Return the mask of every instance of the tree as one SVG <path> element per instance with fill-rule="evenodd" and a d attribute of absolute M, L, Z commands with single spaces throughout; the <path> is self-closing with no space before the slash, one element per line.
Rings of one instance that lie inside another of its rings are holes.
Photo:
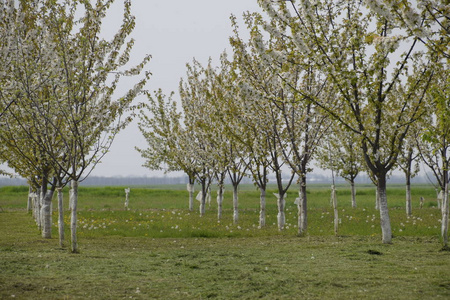
<path fill-rule="evenodd" d="M 196 180 L 201 184 L 200 213 L 202 217 L 205 213 L 205 204 L 210 185 L 214 175 L 214 167 L 216 163 L 214 153 L 215 151 L 213 141 L 217 132 L 213 131 L 210 125 L 214 124 L 211 113 L 214 109 L 210 100 L 211 94 L 209 86 L 209 80 L 205 74 L 205 70 L 198 61 L 194 60 L 192 65 L 187 64 L 187 79 L 180 81 L 180 95 L 184 117 L 184 134 L 183 143 L 181 147 L 185 152 L 187 156 L 196 158 L 193 160 Z"/>
<path fill-rule="evenodd" d="M 267 168 L 275 174 L 277 189 L 276 193 L 278 210 L 278 229 L 283 231 L 285 223 L 285 216 L 286 194 L 296 174 L 292 172 L 283 178 L 283 169 L 286 163 L 282 148 L 288 144 L 288 134 L 283 118 L 281 106 L 292 99 L 289 95 L 290 87 L 282 85 L 282 81 L 278 78 L 276 73 L 262 60 L 266 57 L 256 48 L 265 42 L 261 40 L 255 21 L 257 15 L 245 14 L 244 18 L 251 35 L 251 40 L 247 43 L 240 38 L 235 18 L 232 17 L 235 35 L 230 41 L 234 49 L 235 62 L 238 66 L 241 79 L 240 87 L 242 104 L 241 104 L 243 124 L 250 130 L 250 134 L 255 135 L 252 140 L 243 140 L 249 149 L 256 149 L 255 155 L 251 161 L 254 165 L 253 176 L 257 175 L 261 193 L 265 194 L 265 176 Z M 263 214 L 265 203 L 261 204 Z"/>
<path fill-rule="evenodd" d="M 416 141 L 417 137 L 417 130 L 415 125 L 419 125 L 421 123 L 413 124 L 413 127 L 410 133 L 405 139 L 404 149 L 400 152 L 398 165 L 405 175 L 406 181 L 406 215 L 411 217 L 412 213 L 411 188 L 411 178 L 418 174 L 419 170 L 418 157 L 419 159 L 420 154 L 418 150 Z"/>
<path fill-rule="evenodd" d="M 244 101 L 238 87 L 238 77 L 236 64 L 228 60 L 227 52 L 223 52 L 220 57 L 221 66 L 214 70 L 210 63 L 205 71 L 209 82 L 209 91 L 212 108 L 210 112 L 212 124 L 211 129 L 214 137 L 211 141 L 214 147 L 216 156 L 215 160 L 216 164 L 217 173 L 221 175 L 224 170 L 228 175 L 233 187 L 233 222 L 236 224 L 239 218 L 238 201 L 238 188 L 241 181 L 247 174 L 250 153 L 244 143 L 243 145 L 241 136 L 246 136 L 245 128 L 241 125 L 241 119 L 240 115 L 243 111 L 237 110 L 236 102 L 240 103 Z M 221 215 L 222 202 L 219 202 L 219 215 Z"/>
<path fill-rule="evenodd" d="M 78 183 L 88 176 L 94 167 L 107 152 L 116 134 L 130 122 L 132 117 L 129 113 L 133 99 L 139 94 L 150 76 L 148 72 L 130 89 L 121 97 L 115 96 L 116 87 L 124 76 L 138 76 L 151 57 L 145 56 L 140 63 L 133 67 L 127 68 L 134 40 L 128 38 L 134 27 L 135 22 L 131 12 L 131 5 L 129 1 L 124 2 L 123 24 L 110 42 L 101 38 L 102 21 L 113 1 L 98 1 L 94 6 L 88 1 L 71 0 L 61 3 L 51 0 L 37 0 L 33 2 L 21 1 L 17 10 L 17 24 L 10 36 L 17 46 L 17 58 L 12 66 L 13 71 L 7 80 L 11 88 L 10 95 L 15 95 L 16 116 L 14 120 L 23 128 L 37 128 L 36 132 L 28 132 L 27 138 L 31 138 L 37 147 L 38 154 L 44 156 L 51 169 L 42 176 L 44 190 L 47 174 L 55 174 L 55 180 L 64 178 L 72 183 L 72 251 L 77 252 L 76 230 L 77 192 Z M 21 20 L 25 20 L 28 27 L 23 33 Z M 32 149 L 22 149 L 32 154 Z"/>
<path fill-rule="evenodd" d="M 427 62 L 423 62 L 421 53 L 417 49 L 417 38 L 408 39 L 401 31 L 396 31 L 393 23 L 382 15 L 368 11 L 361 1 L 300 1 L 297 7 L 293 1 L 288 1 L 289 7 L 283 2 L 277 6 L 268 0 L 262 0 L 258 2 L 271 19 L 278 19 L 290 28 L 291 36 L 298 52 L 305 54 L 337 92 L 339 96 L 334 102 L 325 102 L 304 90 L 297 90 L 343 126 L 357 135 L 365 163 L 375 179 L 380 199 L 380 214 L 383 243 L 391 243 L 392 237 L 386 193 L 386 178 L 389 171 L 395 167 L 400 149 L 411 124 L 417 120 L 423 112 L 424 95 L 431 79 L 431 71 Z M 269 30 L 278 32 L 272 25 Z"/>
<path fill-rule="evenodd" d="M 449 185 L 450 155 L 450 71 L 446 64 L 439 64 L 435 79 L 428 95 L 430 99 L 428 108 L 430 113 L 424 123 L 422 138 L 419 142 L 419 150 L 423 161 L 432 171 L 438 183 L 442 197 L 441 211 L 442 215 L 441 226 L 441 234 L 444 246 L 448 248 L 448 224 L 449 204 L 448 200 L 449 196 L 448 183 Z"/>
<path fill-rule="evenodd" d="M 143 103 L 139 115 L 139 128 L 149 147 L 145 149 L 135 148 L 146 161 L 143 166 L 153 170 L 164 170 L 166 172 L 183 170 L 187 175 L 189 181 L 187 186 L 189 194 L 189 210 L 193 212 L 194 200 L 194 187 L 196 170 L 195 165 L 195 157 L 191 156 L 182 145 L 185 132 L 181 125 L 182 115 L 178 111 L 176 102 L 172 100 L 173 92 L 167 98 L 160 89 L 152 95 L 147 93 L 148 103 Z"/>
<path fill-rule="evenodd" d="M 237 93 L 228 97 L 224 105 L 227 109 L 224 119 L 225 132 L 229 135 L 232 140 L 239 144 L 244 148 L 243 152 L 248 156 L 248 161 L 246 161 L 246 169 L 251 174 L 254 183 L 258 188 L 260 192 L 260 204 L 259 227 L 264 227 L 266 223 L 266 191 L 268 180 L 268 173 L 271 165 L 270 154 L 270 145 L 267 127 L 267 117 L 263 112 L 255 113 L 255 109 L 259 109 L 258 105 L 255 99 L 240 88 Z M 245 84 L 239 74 L 235 74 L 239 85 Z M 233 62 L 239 67 L 240 64 L 236 61 Z"/>
<path fill-rule="evenodd" d="M 439 70 L 443 72 L 446 77 L 448 73 L 448 61 L 450 58 L 450 50 L 449 46 L 450 40 L 450 7 L 447 0 L 420 0 L 412 2 L 404 1 L 398 1 L 383 0 L 379 1 L 367 1 L 370 8 L 383 16 L 391 22 L 395 23 L 410 35 L 415 37 L 427 46 L 429 54 L 433 59 Z M 442 191 L 447 183 L 444 179 L 448 174 L 446 170 L 445 147 L 440 148 L 442 159 L 442 173 L 438 175 L 436 170 L 440 169 L 438 160 L 432 163 L 435 152 L 428 153 L 421 150 L 421 154 L 424 159 L 423 152 L 429 157 L 425 159 L 430 164 L 434 165 L 432 168 L 437 178 Z M 446 232 L 448 231 L 448 208 L 442 207 L 443 211 L 443 216 L 442 233 L 445 247 L 447 247 L 448 236 Z M 445 109 L 437 113 L 439 120 L 445 120 Z M 425 133 L 424 138 L 429 144 L 433 138 L 430 137 L 429 133 Z M 445 100 L 433 101 L 434 105 L 440 102 L 436 107 L 441 107 Z M 448 194 L 443 193 L 443 202 L 448 201 Z M 444 99 L 437 95 L 434 88 L 434 97 Z M 445 144 L 445 140 L 441 140 L 441 147 Z M 440 125 L 445 124 L 446 121 L 439 121 Z M 443 65 L 443 70 L 439 68 Z M 448 86 L 444 82 L 444 87 Z M 447 222 L 443 221 L 447 217 Z"/>
<path fill-rule="evenodd" d="M 60 98 L 66 100 L 55 103 L 56 108 L 65 116 L 65 131 L 55 124 L 53 126 L 66 148 L 67 164 L 58 164 L 58 167 L 70 178 L 72 189 L 72 206 L 71 223 L 72 251 L 77 252 L 76 230 L 77 194 L 78 183 L 88 176 L 92 170 L 108 151 L 114 139 L 115 135 L 131 121 L 132 115 L 125 116 L 130 110 L 132 101 L 140 92 L 149 78 L 148 72 L 141 78 L 122 96 L 118 97 L 114 95 L 118 84 L 124 76 L 139 76 L 145 66 L 150 61 L 150 56 L 145 56 L 137 66 L 127 67 L 135 40 L 128 38 L 135 26 L 135 21 L 131 13 L 131 4 L 128 0 L 124 2 L 123 20 L 119 29 L 110 42 L 101 38 L 101 21 L 106 15 L 108 9 L 112 2 L 98 1 L 94 7 L 89 2 L 73 0 L 56 8 L 49 23 L 49 27 L 57 46 L 55 52 L 59 69 L 63 74 L 60 79 L 62 84 L 62 88 L 59 94 Z M 74 15 L 77 10 L 83 12 L 84 16 L 77 20 Z"/>
<path fill-rule="evenodd" d="M 235 49 L 236 55 L 241 57 L 241 65 L 247 64 L 242 69 L 243 78 L 248 81 L 250 86 L 258 91 L 253 93 L 263 101 L 269 102 L 267 114 L 276 125 L 273 131 L 280 155 L 280 159 L 289 166 L 292 171 L 292 179 L 296 174 L 299 178 L 300 198 L 299 207 L 299 234 L 304 234 L 307 228 L 307 212 L 306 175 L 310 170 L 308 166 L 313 157 L 318 144 L 328 126 L 327 116 L 321 113 L 320 108 L 299 93 L 297 89 L 303 89 L 316 96 L 325 99 L 329 92 L 329 87 L 323 79 L 320 73 L 315 71 L 302 54 L 296 51 L 291 39 L 286 32 L 287 26 L 275 18 L 269 23 L 264 23 L 262 16 L 255 13 L 243 15 L 250 35 L 250 39 L 247 46 L 239 36 L 238 29 L 235 21 L 233 20 L 235 36 L 232 40 Z M 281 199 L 284 190 L 279 184 L 279 194 Z M 268 30 L 269 36 L 265 37 L 262 29 Z M 280 207 L 284 207 L 284 200 L 280 200 Z"/>
<path fill-rule="evenodd" d="M 50 30 L 47 26 L 50 14 L 46 9 L 47 2 L 41 1 L 22 1 L 16 6 L 15 1 L 4 1 L 1 8 L 2 20 L 0 25 L 2 51 L 7 54 L 7 59 L 3 60 L 0 93 L 0 105 L 3 109 L 2 118 L 3 124 L 0 136 L 6 149 L 4 157 L 8 165 L 25 178 L 34 183 L 35 188 L 40 188 L 40 195 L 35 211 L 36 220 L 44 238 L 51 238 L 51 204 L 53 193 L 56 187 L 55 177 L 57 173 L 54 169 L 51 154 L 47 153 L 45 143 L 50 140 L 46 136 L 52 135 L 50 148 L 62 153 L 62 144 L 53 136 L 57 133 L 51 128 L 49 119 L 42 118 L 39 110 L 53 113 L 51 103 L 56 101 L 52 89 L 57 87 L 57 77 L 50 67 L 55 65 L 55 59 L 53 51 L 55 46 Z M 48 183 L 53 184 L 47 194 Z"/>
<path fill-rule="evenodd" d="M 356 195 L 355 180 L 362 168 L 361 164 L 363 163 L 362 154 L 358 147 L 357 139 L 354 133 L 339 126 L 334 125 L 330 127 L 330 129 L 323 140 L 317 157 L 321 166 L 326 169 L 336 170 L 338 176 L 339 176 L 345 179 L 351 186 L 351 201 L 353 209 L 357 206 Z"/>

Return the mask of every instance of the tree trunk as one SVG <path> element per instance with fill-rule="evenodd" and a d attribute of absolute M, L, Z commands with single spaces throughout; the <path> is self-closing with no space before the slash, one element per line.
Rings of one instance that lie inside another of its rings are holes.
<path fill-rule="evenodd" d="M 333 205 L 334 213 L 334 232 L 337 237 L 338 234 L 339 218 L 338 213 L 337 202 L 337 198 L 335 186 L 333 183 L 332 188 L 332 194 L 331 196 Z"/>
<path fill-rule="evenodd" d="M 123 191 L 125 191 L 125 201 L 124 205 L 126 211 L 127 210 L 129 209 L 129 198 L 130 188 L 127 188 Z"/>
<path fill-rule="evenodd" d="M 443 215 L 445 208 L 444 204 L 445 188 L 445 182 L 443 187 L 442 187 L 440 192 L 437 198 L 438 207 Z"/>
<path fill-rule="evenodd" d="M 195 187 L 194 183 L 191 183 L 191 182 L 187 184 L 187 189 L 189 193 L 189 211 L 193 211 L 194 207 L 194 197 Z"/>
<path fill-rule="evenodd" d="M 377 188 L 379 201 L 380 219 L 382 234 L 382 241 L 384 244 L 388 244 L 392 243 L 392 235 L 391 226 L 388 207 L 386 191 L 386 175 L 378 177 L 378 183 Z"/>
<path fill-rule="evenodd" d="M 60 186 L 58 189 L 57 187 L 58 205 L 58 223 L 59 239 L 59 243 L 61 248 L 64 247 L 64 218 L 63 199 L 63 194 L 62 189 Z"/>
<path fill-rule="evenodd" d="M 442 212 L 442 216 L 441 233 L 443 241 L 444 247 L 448 247 L 448 236 L 449 216 L 449 199 L 448 180 L 445 184 L 445 192 L 444 194 L 442 206 L 443 206 Z"/>
<path fill-rule="evenodd" d="M 378 188 L 376 190 L 376 198 L 375 209 L 379 211 L 380 209 L 380 196 Z"/>
<path fill-rule="evenodd" d="M 223 203 L 224 185 L 223 182 L 221 183 L 219 183 L 218 188 L 217 195 L 218 213 L 218 219 L 219 221 L 222 217 Z"/>
<path fill-rule="evenodd" d="M 205 211 L 207 192 L 208 187 L 206 185 L 206 179 L 205 179 L 201 181 L 202 192 L 201 190 L 200 205 L 199 209 L 200 213 L 200 216 L 204 216 L 205 215 Z"/>
<path fill-rule="evenodd" d="M 54 192 L 53 190 L 49 190 L 45 195 L 43 198 L 41 211 L 42 221 L 42 237 L 45 238 L 50 239 L 51 237 L 52 225 L 52 200 Z"/>
<path fill-rule="evenodd" d="M 35 218 L 35 198 L 34 193 L 31 198 L 31 213 L 33 218 Z"/>
<path fill-rule="evenodd" d="M 72 180 L 71 185 L 72 186 L 71 201 L 72 205 L 71 206 L 71 249 L 72 253 L 78 253 L 77 234 L 77 213 L 78 191 L 78 183 L 76 180 Z"/>
<path fill-rule="evenodd" d="M 43 196 L 42 193 L 42 188 L 40 188 L 38 192 L 38 196 L 36 200 L 35 215 L 35 220 L 37 224 L 39 232 L 41 229 L 42 220 L 41 217 L 41 204 Z"/>
<path fill-rule="evenodd" d="M 298 234 L 303 236 L 306 232 L 307 228 L 307 204 L 306 183 L 306 176 L 301 176 L 300 179 L 300 189 L 299 193 L 300 197 L 298 207 Z"/>
<path fill-rule="evenodd" d="M 233 184 L 233 223 L 236 224 L 238 223 L 239 216 L 238 205 L 238 184 Z"/>
<path fill-rule="evenodd" d="M 39 218 L 40 212 L 39 214 L 40 208 L 40 192 L 38 191 L 34 200 L 33 213 L 36 224 L 37 225 L 39 230 L 40 230 L 40 223 L 39 225 L 40 216 Z"/>
<path fill-rule="evenodd" d="M 30 213 L 32 210 L 32 206 L 33 208 L 32 203 L 33 191 L 31 185 L 29 185 L 29 189 L 27 205 L 27 213 Z"/>
<path fill-rule="evenodd" d="M 351 188 L 351 196 L 352 204 L 352 208 L 356 208 L 357 207 L 356 198 L 356 189 L 354 180 L 353 178 L 350 182 Z"/>
<path fill-rule="evenodd" d="M 210 187 L 208 187 L 206 196 L 205 203 L 209 203 L 208 204 L 209 209 L 211 206 L 211 191 Z"/>
<path fill-rule="evenodd" d="M 260 188 L 260 207 L 259 224 L 260 228 L 265 227 L 266 221 L 266 192 L 265 188 L 261 187 Z"/>
<path fill-rule="evenodd" d="M 440 201 L 439 197 L 440 199 L 440 189 L 435 188 L 436 194 L 437 204 L 437 208 L 440 209 L 441 209 Z"/>
<path fill-rule="evenodd" d="M 442 170 L 443 168 L 442 175 L 443 179 L 444 187 L 441 212 L 442 212 L 441 233 L 443 241 L 444 247 L 448 248 L 448 240 L 449 206 L 449 191 L 448 187 L 449 181 L 449 164 L 447 159 L 446 152 L 443 152 L 442 157 Z"/>
<path fill-rule="evenodd" d="M 36 210 L 37 204 L 38 199 L 37 201 L 37 199 L 38 197 L 36 192 L 34 192 L 32 196 L 32 215 L 35 221 L 37 220 Z"/>
<path fill-rule="evenodd" d="M 411 216 L 412 214 L 412 209 L 411 192 L 411 188 L 410 179 L 411 178 L 407 177 L 406 186 L 406 212 L 407 216 Z"/>
<path fill-rule="evenodd" d="M 285 194 L 283 194 L 279 193 L 281 194 L 276 194 L 277 198 L 278 213 L 277 217 L 278 227 L 279 231 L 282 231 L 284 229 L 285 225 Z"/>

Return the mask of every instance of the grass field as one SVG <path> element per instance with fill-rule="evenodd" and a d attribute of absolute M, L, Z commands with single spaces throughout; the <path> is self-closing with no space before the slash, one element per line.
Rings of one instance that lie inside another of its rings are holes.
<path fill-rule="evenodd" d="M 309 189 L 309 228 L 306 237 L 296 237 L 296 208 L 293 203 L 297 193 L 293 189 L 288 195 L 286 230 L 279 232 L 276 226 L 276 198 L 268 193 L 267 228 L 258 228 L 258 193 L 252 186 L 242 186 L 240 193 L 240 219 L 238 224 L 232 224 L 231 199 L 231 188 L 227 187 L 223 218 L 217 222 L 215 200 L 201 219 L 197 209 L 189 213 L 186 186 L 165 186 L 145 188 L 131 188 L 129 211 L 123 209 L 125 195 L 123 188 L 79 188 L 79 240 L 80 254 L 69 254 L 68 247 L 62 249 L 58 246 L 55 213 L 53 239 L 45 240 L 41 238 L 32 218 L 26 211 L 27 187 L 0 187 L 0 298 L 35 299 L 122 299 L 126 298 L 195 299 L 217 298 L 272 299 L 425 299 L 450 297 L 450 252 L 440 250 L 440 213 L 436 206 L 434 190 L 427 186 L 413 186 L 413 216 L 407 219 L 404 208 L 404 187 L 391 185 L 387 191 L 394 237 L 392 245 L 382 245 L 378 211 L 374 210 L 375 189 L 370 186 L 359 186 L 357 195 L 358 209 L 351 208 L 350 191 L 346 186 L 338 186 L 340 227 L 338 236 L 334 236 L 332 210 L 329 204 L 330 186 L 315 185 Z M 419 208 L 420 196 L 427 198 L 424 209 Z"/>

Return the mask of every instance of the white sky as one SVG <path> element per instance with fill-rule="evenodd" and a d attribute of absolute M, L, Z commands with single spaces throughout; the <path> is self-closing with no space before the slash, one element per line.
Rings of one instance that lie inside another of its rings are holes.
<path fill-rule="evenodd" d="M 159 0 L 132 0 L 132 11 L 136 18 L 136 26 L 132 35 L 136 41 L 132 57 L 137 62 L 146 54 L 151 54 L 153 58 L 147 67 L 153 74 L 146 88 L 151 91 L 161 88 L 167 95 L 172 91 L 176 92 L 175 100 L 178 98 L 178 87 L 180 78 L 185 76 L 186 70 L 185 63 L 190 63 L 194 57 L 205 65 L 210 56 L 217 63 L 220 55 L 226 48 L 230 50 L 228 38 L 232 33 L 229 17 L 232 13 L 240 19 L 244 11 L 260 11 L 256 0 L 228 0 L 224 1 L 210 0 L 173 0 L 169 1 Z M 160 176 L 164 172 L 155 172 L 142 167 L 144 161 L 134 147 L 146 148 L 147 146 L 137 126 L 137 119 L 132 124 L 117 136 L 110 151 L 89 176 Z M 120 24 L 123 4 L 121 0 L 117 0 L 104 23 L 107 34 L 115 32 Z M 144 101 L 143 97 L 137 101 Z"/>

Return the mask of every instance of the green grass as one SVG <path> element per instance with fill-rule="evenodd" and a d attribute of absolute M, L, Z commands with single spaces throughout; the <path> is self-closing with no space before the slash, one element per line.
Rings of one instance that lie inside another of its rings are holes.
<path fill-rule="evenodd" d="M 67 248 L 58 247 L 55 211 L 54 220 L 53 239 L 45 240 L 41 238 L 32 218 L 26 211 L 27 188 L 0 188 L 0 298 L 35 299 L 117 299 L 128 298 L 147 299 L 151 298 L 170 299 L 228 299 L 232 298 L 253 299 L 376 299 L 380 298 L 409 299 L 450 298 L 450 251 L 440 251 L 440 213 L 433 199 L 435 191 L 427 186 L 413 186 L 413 216 L 407 219 L 404 208 L 404 187 L 390 185 L 388 193 L 391 220 L 394 237 L 392 245 L 382 245 L 378 211 L 374 209 L 375 189 L 370 186 L 359 186 L 357 195 L 358 209 L 351 208 L 349 188 L 343 185 L 338 187 L 339 215 L 340 219 L 339 236 L 335 237 L 333 230 L 333 212 L 329 205 L 330 186 L 311 186 L 308 193 L 309 208 L 308 213 L 309 223 L 308 234 L 304 237 L 296 237 L 297 212 L 293 201 L 298 193 L 293 188 L 288 195 L 286 212 L 287 224 L 286 230 L 279 232 L 276 225 L 276 206 L 273 186 L 267 198 L 267 227 L 258 229 L 258 209 L 259 193 L 251 186 L 242 186 L 240 194 L 240 218 L 238 224 L 232 224 L 231 187 L 227 187 L 223 217 L 219 223 L 216 216 L 215 192 L 211 206 L 204 217 L 199 217 L 197 200 L 195 211 L 189 213 L 186 187 L 132 188 L 130 195 L 130 210 L 124 211 L 124 188 L 80 188 L 78 235 L 81 254 L 70 254 Z M 427 200 L 425 208 L 419 210 L 419 199 L 423 195 Z M 69 216 L 66 212 L 66 236 L 69 236 L 68 225 Z"/>

